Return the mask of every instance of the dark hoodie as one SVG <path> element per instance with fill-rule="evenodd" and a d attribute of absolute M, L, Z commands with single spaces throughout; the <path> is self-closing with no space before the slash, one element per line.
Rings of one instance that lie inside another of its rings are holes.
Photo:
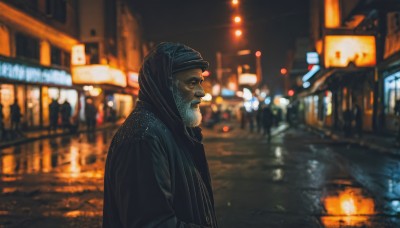
<path fill-rule="evenodd" d="M 208 167 L 203 146 L 201 142 L 201 128 L 185 128 L 172 95 L 172 75 L 177 72 L 189 69 L 200 68 L 204 71 L 209 65 L 198 52 L 182 44 L 168 43 L 161 43 L 147 56 L 139 73 L 139 100 L 135 109 L 118 131 L 112 141 L 107 157 L 104 181 L 104 194 L 103 227 L 217 227 L 212 189 Z"/>

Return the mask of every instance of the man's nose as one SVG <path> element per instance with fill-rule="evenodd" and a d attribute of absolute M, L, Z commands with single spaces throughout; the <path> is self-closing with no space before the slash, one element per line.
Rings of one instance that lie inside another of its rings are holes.
<path fill-rule="evenodd" d="M 198 87 L 195 92 L 195 96 L 201 98 L 205 96 L 205 92 L 202 86 L 198 86 Z"/>

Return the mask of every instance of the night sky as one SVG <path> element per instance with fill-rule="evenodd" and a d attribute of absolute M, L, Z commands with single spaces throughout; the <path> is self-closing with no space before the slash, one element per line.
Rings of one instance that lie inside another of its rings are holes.
<path fill-rule="evenodd" d="M 210 64 L 211 73 L 215 75 L 216 61 L 216 52 L 231 53 L 244 49 L 258 50 L 262 51 L 262 68 L 264 80 L 274 93 L 282 93 L 283 87 L 283 82 L 279 69 L 285 65 L 288 50 L 294 48 L 295 37 L 309 37 L 309 5 L 308 0 L 240 0 L 239 8 L 242 21 L 243 35 L 239 41 L 234 37 L 232 17 L 236 11 L 231 7 L 231 0 L 130 0 L 133 10 L 141 15 L 141 20 L 144 32 L 145 39 L 157 43 L 163 41 L 181 42 L 199 51 Z"/>

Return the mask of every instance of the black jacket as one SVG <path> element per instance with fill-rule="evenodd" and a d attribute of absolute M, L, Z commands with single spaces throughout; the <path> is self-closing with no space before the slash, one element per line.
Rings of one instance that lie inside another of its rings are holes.
<path fill-rule="evenodd" d="M 145 61 L 139 75 L 140 90 L 139 95 L 140 100 L 134 110 L 117 132 L 112 141 L 107 157 L 104 181 L 104 194 L 103 227 L 217 227 L 210 176 L 203 146 L 201 142 L 201 128 L 186 128 L 180 118 L 173 99 L 171 86 L 173 62 L 178 53 L 192 51 L 185 47 L 173 45 L 166 43 L 163 51 L 154 51 Z M 158 59 L 158 64 L 154 64 L 153 59 Z"/>

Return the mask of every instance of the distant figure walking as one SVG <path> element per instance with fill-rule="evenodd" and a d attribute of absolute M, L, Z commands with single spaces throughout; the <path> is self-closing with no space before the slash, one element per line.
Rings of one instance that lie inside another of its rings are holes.
<path fill-rule="evenodd" d="M 61 114 L 62 126 L 63 130 L 69 130 L 71 126 L 70 120 L 71 116 L 71 113 L 72 109 L 70 104 L 67 99 L 65 101 L 61 106 L 60 112 Z"/>
<path fill-rule="evenodd" d="M 265 106 L 262 110 L 262 119 L 264 131 L 263 134 L 268 136 L 268 141 L 272 140 L 271 139 L 271 128 L 274 122 L 274 118 L 275 118 L 273 113 L 270 107 L 271 106 Z"/>
<path fill-rule="evenodd" d="M 363 125 L 363 116 L 361 108 L 357 103 L 353 109 L 353 113 L 355 122 L 355 131 L 358 137 L 362 137 Z"/>
<path fill-rule="evenodd" d="M 21 110 L 18 104 L 18 100 L 16 99 L 14 99 L 14 103 L 10 106 L 10 110 L 11 124 L 11 130 L 16 131 L 18 131 L 20 126 L 21 114 Z"/>
<path fill-rule="evenodd" d="M 343 115 L 344 127 L 343 125 L 344 135 L 347 136 L 351 136 L 352 132 L 352 117 L 353 117 L 351 112 L 350 109 L 346 109 L 343 111 Z"/>
<path fill-rule="evenodd" d="M 85 117 L 87 126 L 87 130 L 89 131 L 93 131 L 95 129 L 96 125 L 96 120 L 97 110 L 93 103 L 93 101 L 91 98 L 87 98 L 86 100 L 85 109 Z"/>
<path fill-rule="evenodd" d="M 52 131 L 56 132 L 58 127 L 58 122 L 60 106 L 58 102 L 57 103 L 57 99 L 53 99 L 51 103 L 49 105 L 49 118 L 50 122 L 49 129 L 49 134 Z"/>

